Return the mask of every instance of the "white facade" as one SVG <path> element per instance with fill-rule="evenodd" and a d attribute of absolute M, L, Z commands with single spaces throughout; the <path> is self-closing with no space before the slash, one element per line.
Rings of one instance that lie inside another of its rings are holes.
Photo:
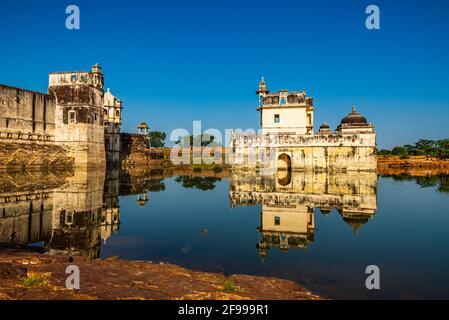
<path fill-rule="evenodd" d="M 120 138 L 120 132 L 122 117 L 122 102 L 112 94 L 108 88 L 106 93 L 104 95 L 104 118 L 105 136 L 105 140 L 106 158 L 109 163 L 113 162 L 115 163 L 119 162 L 120 156 L 121 143 Z"/>
<path fill-rule="evenodd" d="M 235 166 L 245 166 L 262 170 L 281 170 L 285 171 L 296 170 L 360 171 L 373 171 L 377 168 L 376 155 L 376 133 L 373 125 L 364 117 L 353 108 L 334 132 L 326 123 L 322 124 L 318 132 L 314 133 L 313 118 L 314 114 L 313 99 L 306 96 L 305 91 L 295 92 L 284 90 L 272 94 L 267 90 L 265 81 L 262 79 L 256 92 L 259 96 L 259 108 L 262 134 L 249 134 L 234 132 L 230 143 Z"/>
<path fill-rule="evenodd" d="M 292 134 L 313 134 L 313 113 L 314 115 L 313 99 L 306 96 L 306 92 L 290 92 L 286 90 L 271 93 L 267 90 L 265 81 L 262 79 L 259 85 L 259 89 L 257 93 L 259 96 L 259 106 L 257 110 L 260 112 L 261 126 L 263 133 Z"/>

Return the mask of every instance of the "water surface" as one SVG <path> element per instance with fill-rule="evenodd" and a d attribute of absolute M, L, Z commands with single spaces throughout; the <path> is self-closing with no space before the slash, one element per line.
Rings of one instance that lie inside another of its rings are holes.
<path fill-rule="evenodd" d="M 352 174 L 296 173 L 289 175 L 259 176 L 254 173 L 237 173 L 222 177 L 180 176 L 169 176 L 162 174 L 120 174 L 117 170 L 102 174 L 91 174 L 66 178 L 55 174 L 42 180 L 3 176 L 0 191 L 0 241 L 21 244 L 34 243 L 55 254 L 77 254 L 105 258 L 112 256 L 128 259 L 171 262 L 192 269 L 217 272 L 267 275 L 294 280 L 316 293 L 328 298 L 449 298 L 449 208 L 448 175 L 418 177 L 400 176 L 378 176 L 374 173 Z M 381 290 L 370 291 L 365 288 L 365 268 L 369 265 L 378 265 L 381 273 Z M 12 185 L 11 180 L 22 182 Z"/>

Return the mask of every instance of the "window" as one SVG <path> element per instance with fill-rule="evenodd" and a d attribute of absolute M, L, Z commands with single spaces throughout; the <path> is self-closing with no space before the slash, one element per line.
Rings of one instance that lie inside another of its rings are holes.
<path fill-rule="evenodd" d="M 66 212 L 65 215 L 65 224 L 68 225 L 72 225 L 73 223 L 74 213 L 72 212 Z"/>
<path fill-rule="evenodd" d="M 76 82 L 76 81 L 78 77 L 77 75 L 71 75 L 71 80 L 72 82 Z"/>
<path fill-rule="evenodd" d="M 116 117 L 120 117 L 120 111 L 118 110 L 116 110 Z"/>
<path fill-rule="evenodd" d="M 274 123 L 280 123 L 280 115 L 279 114 L 275 114 L 274 117 Z"/>
<path fill-rule="evenodd" d="M 76 124 L 76 111 L 72 110 L 71 109 L 68 113 L 69 124 Z"/>
<path fill-rule="evenodd" d="M 280 217 L 279 216 L 275 216 L 274 221 L 274 222 L 276 226 L 280 225 Z"/>

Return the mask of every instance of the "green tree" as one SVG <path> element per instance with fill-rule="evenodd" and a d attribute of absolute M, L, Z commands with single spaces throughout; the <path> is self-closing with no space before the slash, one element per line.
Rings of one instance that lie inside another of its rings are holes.
<path fill-rule="evenodd" d="M 165 132 L 157 131 L 152 131 L 148 133 L 148 134 L 150 145 L 150 147 L 159 148 L 163 148 L 165 145 L 166 134 Z"/>
<path fill-rule="evenodd" d="M 175 144 L 179 144 L 182 147 L 196 146 L 200 146 L 204 147 L 207 146 L 211 147 L 220 146 L 220 143 L 215 142 L 215 138 L 213 135 L 203 134 L 201 135 L 194 136 L 192 135 L 183 137 L 182 139 L 175 142 Z"/>
<path fill-rule="evenodd" d="M 391 155 L 392 152 L 389 150 L 386 149 L 382 149 L 378 151 L 377 154 L 380 155 L 384 156 Z"/>
<path fill-rule="evenodd" d="M 399 146 L 397 146 L 393 148 L 391 153 L 393 154 L 391 155 L 403 156 L 407 156 L 408 154 L 408 152 L 406 148 Z"/>

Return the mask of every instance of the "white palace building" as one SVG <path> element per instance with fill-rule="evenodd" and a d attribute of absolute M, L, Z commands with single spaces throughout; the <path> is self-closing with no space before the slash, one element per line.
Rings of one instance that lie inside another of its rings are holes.
<path fill-rule="evenodd" d="M 308 97 L 305 91 L 291 92 L 284 90 L 276 92 L 269 92 L 263 77 L 256 93 L 259 97 L 260 129 L 258 134 L 234 132 L 231 138 L 231 147 L 236 157 L 234 168 L 247 168 L 281 170 L 315 170 L 338 171 L 374 171 L 376 167 L 376 134 L 374 126 L 353 107 L 351 112 L 342 120 L 340 125 L 334 131 L 324 122 L 316 133 L 314 130 L 314 113 L 315 109 L 312 97 Z"/>

